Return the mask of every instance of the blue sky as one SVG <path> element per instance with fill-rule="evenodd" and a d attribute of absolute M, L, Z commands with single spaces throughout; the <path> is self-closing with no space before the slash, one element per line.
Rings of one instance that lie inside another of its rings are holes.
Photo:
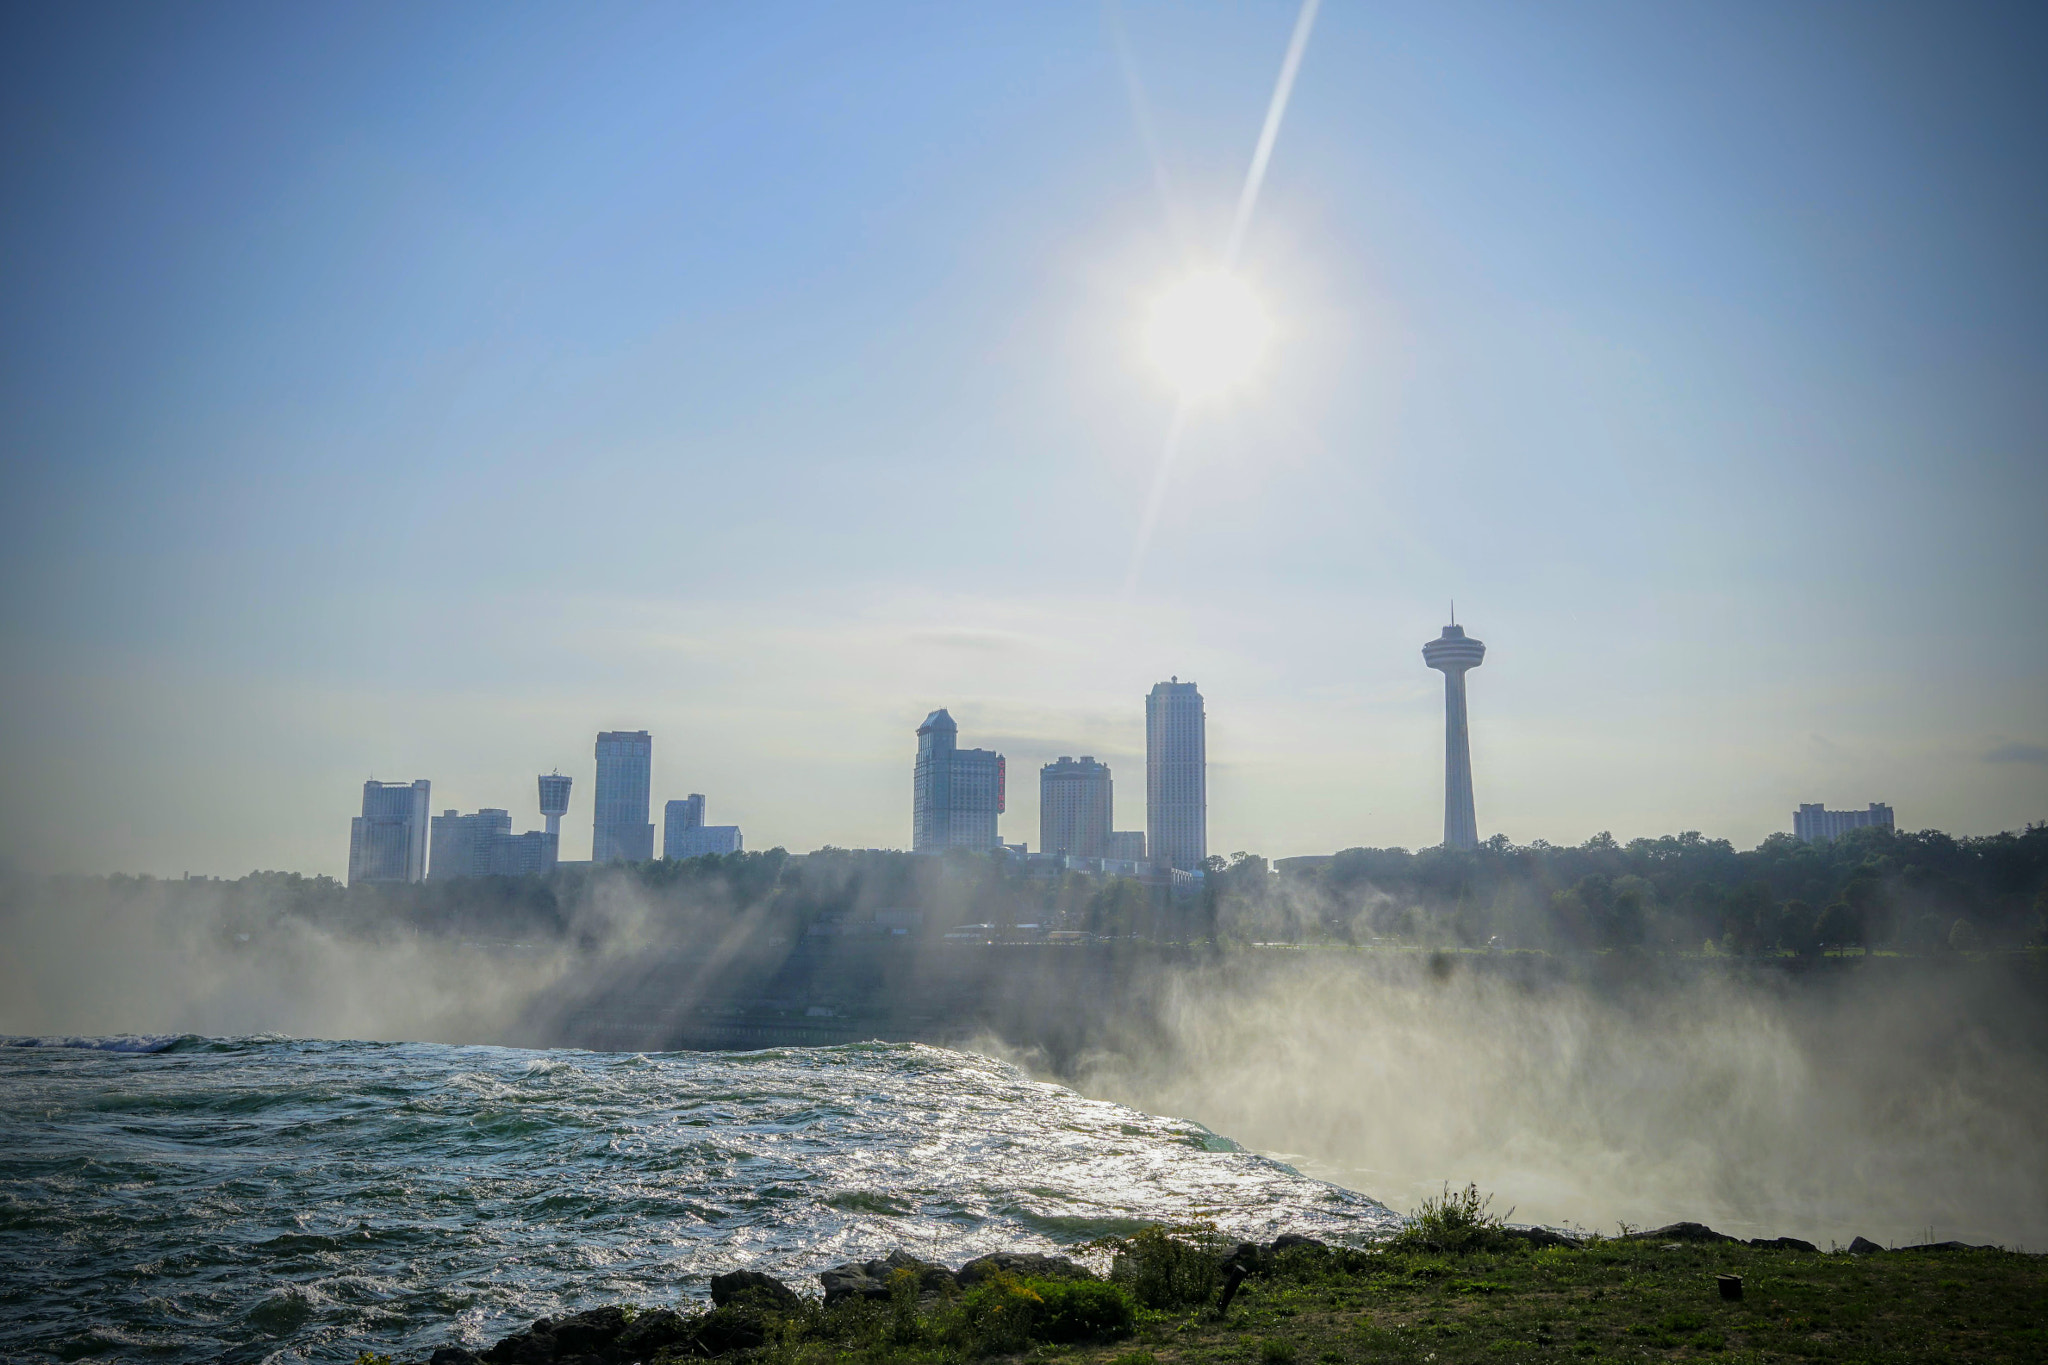
<path fill-rule="evenodd" d="M 1325 4 L 1241 259 L 1279 334 L 1254 385 L 1191 422 L 1133 593 L 1122 585 L 1174 402 L 1137 343 L 1148 302 L 1221 245 L 1294 17 L 1293 6 L 13 6 L 0 21 L 0 446 L 9 494 L 0 508 L 0 857 L 28 869 L 339 872 L 362 780 L 431 778 L 437 807 L 504 806 L 532 826 L 535 772 L 578 776 L 565 853 L 587 849 L 592 737 L 602 727 L 654 731 L 656 801 L 698 790 L 756 846 L 905 845 L 914 725 L 936 705 L 1011 759 L 1009 837 L 1037 844 L 1035 766 L 1091 752 L 1117 771 L 1119 827 L 1142 828 L 1142 694 L 1169 674 L 1199 681 L 1210 706 L 1211 850 L 1288 854 L 1441 838 L 1441 689 L 1418 655 L 1452 598 L 1490 656 L 1470 682 L 1479 827 L 1525 842 L 1700 829 L 1748 844 L 1786 827 L 1795 802 L 1893 803 L 1903 824 L 1981 833 L 2048 818 L 2048 104 L 2040 11 L 2022 6 Z"/>

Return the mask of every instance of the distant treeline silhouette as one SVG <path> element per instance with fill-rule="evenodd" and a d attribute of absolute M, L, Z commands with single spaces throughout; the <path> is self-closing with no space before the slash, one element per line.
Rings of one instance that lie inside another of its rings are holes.
<path fill-rule="evenodd" d="M 1809 844 L 1780 833 L 1748 852 L 1695 832 L 1620 843 L 1604 832 L 1575 847 L 1489 841 L 1473 851 L 1351 848 L 1326 858 L 1284 859 L 1277 870 L 1255 853 L 1211 858 L 1201 892 L 1177 898 L 1139 880 L 1066 872 L 1050 877 L 1006 857 L 959 853 L 936 858 L 873 850 L 770 851 L 605 867 L 573 864 L 546 875 L 345 888 L 330 878 L 262 871 L 234 881 L 162 881 L 145 877 L 14 879 L 8 895 L 63 903 L 140 895 L 187 906 L 231 941 L 282 915 L 354 935 L 409 931 L 503 943 L 521 939 L 592 944 L 624 922 L 657 939 L 742 928 L 764 940 L 873 935 L 928 941 L 976 925 L 997 941 L 1057 934 L 1215 944 L 1272 943 L 1522 950 L 1807 954 L 1856 949 L 1933 952 L 2048 944 L 2048 823 L 2016 833 L 1960 838 L 1933 831 L 1858 830 L 1833 843 Z"/>

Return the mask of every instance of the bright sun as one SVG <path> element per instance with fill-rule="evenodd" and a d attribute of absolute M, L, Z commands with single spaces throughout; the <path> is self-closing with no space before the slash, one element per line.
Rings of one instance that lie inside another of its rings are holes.
<path fill-rule="evenodd" d="M 1145 335 L 1146 355 L 1187 401 L 1199 401 L 1222 396 L 1250 377 L 1271 341 L 1273 328 L 1258 298 L 1241 279 L 1221 271 L 1205 271 L 1187 277 L 1159 298 L 1152 309 Z"/>

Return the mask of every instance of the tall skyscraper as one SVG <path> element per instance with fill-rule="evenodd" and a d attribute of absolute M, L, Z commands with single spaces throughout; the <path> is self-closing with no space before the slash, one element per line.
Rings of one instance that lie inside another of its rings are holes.
<path fill-rule="evenodd" d="M 1200 869 L 1206 857 L 1206 764 L 1205 713 L 1203 701 L 1195 683 L 1180 684 L 1176 678 L 1156 684 L 1146 700 L 1147 764 L 1147 832 L 1151 861 L 1157 866 L 1192 871 Z"/>
<path fill-rule="evenodd" d="M 1481 664 L 1486 649 L 1482 642 L 1468 638 L 1456 623 L 1447 625 L 1439 638 L 1422 647 L 1426 665 L 1445 673 L 1446 719 L 1445 847 L 1468 849 L 1478 846 L 1470 758 L 1465 673 Z"/>
<path fill-rule="evenodd" d="M 592 863 L 650 861 L 653 857 L 653 826 L 650 820 L 651 762 L 651 737 L 648 732 L 602 732 L 597 736 Z"/>
<path fill-rule="evenodd" d="M 739 826 L 710 826 L 705 823 L 705 796 L 691 793 L 686 799 L 668 801 L 665 806 L 663 853 L 666 859 L 688 859 L 712 854 L 723 855 L 741 852 L 743 845 L 742 834 Z"/>
<path fill-rule="evenodd" d="M 1871 803 L 1866 810 L 1830 811 L 1818 803 L 1800 805 L 1793 816 L 1795 837 L 1808 842 L 1830 842 L 1853 829 L 1871 827 L 1890 829 L 1894 827 L 1894 814 L 1889 804 Z"/>
<path fill-rule="evenodd" d="M 1113 786 L 1110 768 L 1087 755 L 1076 759 L 1064 756 L 1041 768 L 1041 848 L 1042 852 L 1093 858 L 1107 857 L 1113 824 Z"/>
<path fill-rule="evenodd" d="M 348 879 L 348 884 L 420 882 L 426 877 L 429 839 L 430 784 L 426 779 L 407 783 L 386 783 L 373 780 L 364 782 L 361 816 L 352 819 Z"/>
<path fill-rule="evenodd" d="M 917 731 L 919 744 L 914 772 L 913 813 L 913 851 L 934 852 L 950 847 L 993 849 L 999 844 L 998 817 L 1006 810 L 1006 759 L 991 750 L 957 748 L 957 726 L 945 709 L 932 711 Z"/>

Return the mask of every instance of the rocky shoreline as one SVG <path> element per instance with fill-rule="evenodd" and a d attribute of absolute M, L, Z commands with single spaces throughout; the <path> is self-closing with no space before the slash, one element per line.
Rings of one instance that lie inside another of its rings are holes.
<path fill-rule="evenodd" d="M 648 1365 L 737 1355 L 767 1346 L 789 1323 L 851 1305 L 870 1304 L 915 1312 L 993 1287 L 1030 1293 L 1032 1287 L 1092 1284 L 1112 1293 L 1115 1281 L 1064 1255 L 1024 1251 L 988 1253 L 951 1270 L 899 1249 L 882 1258 L 844 1263 L 816 1273 L 818 1293 L 807 1297 L 785 1281 L 756 1270 L 736 1270 L 711 1278 L 709 1309 L 602 1307 L 538 1321 L 480 1351 L 453 1344 L 434 1351 L 427 1365 Z M 1541 1227 L 1490 1227 L 1485 1234 L 1501 1245 L 1578 1250 L 1596 1242 L 1645 1243 L 1668 1250 L 1721 1245 L 1821 1255 L 1815 1244 L 1793 1237 L 1739 1239 L 1690 1221 L 1647 1230 L 1626 1230 L 1614 1239 L 1583 1237 Z M 1161 1235 L 1154 1245 L 1176 1247 L 1209 1261 L 1216 1311 L 1225 1314 L 1244 1280 L 1270 1272 L 1293 1252 L 1351 1260 L 1373 1254 L 1286 1233 L 1267 1243 L 1213 1243 L 1205 1251 Z M 1900 1252 L 1996 1251 L 1995 1247 L 1943 1242 L 1894 1249 Z M 1860 1256 L 1885 1253 L 1888 1249 L 1860 1236 L 1838 1254 Z"/>

